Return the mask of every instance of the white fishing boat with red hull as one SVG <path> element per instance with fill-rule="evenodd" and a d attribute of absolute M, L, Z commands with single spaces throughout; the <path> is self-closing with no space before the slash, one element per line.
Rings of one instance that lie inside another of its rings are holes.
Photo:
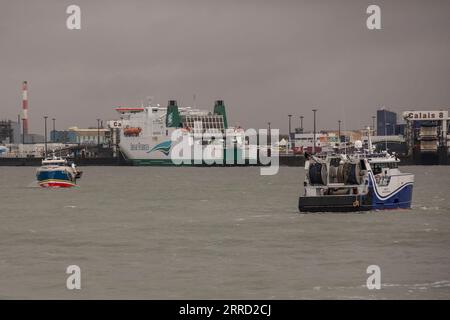
<path fill-rule="evenodd" d="M 68 188 L 76 186 L 77 179 L 81 178 L 82 171 L 78 170 L 74 163 L 70 164 L 68 162 L 66 159 L 59 157 L 54 156 L 51 158 L 47 158 L 42 161 L 41 167 L 37 169 L 36 175 L 38 183 L 41 187 L 49 187 Z"/>

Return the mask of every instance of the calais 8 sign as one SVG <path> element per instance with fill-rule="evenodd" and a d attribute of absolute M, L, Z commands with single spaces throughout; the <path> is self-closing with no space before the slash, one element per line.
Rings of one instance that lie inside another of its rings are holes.
<path fill-rule="evenodd" d="M 408 120 L 447 120 L 448 118 L 448 111 L 406 111 L 404 112 L 403 113 L 403 117 Z"/>

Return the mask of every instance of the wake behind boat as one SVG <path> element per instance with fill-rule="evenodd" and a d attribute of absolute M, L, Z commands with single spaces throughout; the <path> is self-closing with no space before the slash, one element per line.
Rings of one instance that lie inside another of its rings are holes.
<path fill-rule="evenodd" d="M 402 173 L 398 168 L 399 159 L 386 151 L 382 153 L 373 153 L 369 131 L 368 143 L 369 149 L 362 151 L 362 142 L 354 144 L 359 146 L 355 154 L 333 154 L 323 157 L 308 155 L 305 164 L 306 174 L 304 184 L 304 194 L 299 197 L 299 212 L 345 212 L 388 209 L 411 208 L 414 174 Z"/>
<path fill-rule="evenodd" d="M 76 186 L 77 179 L 81 178 L 82 171 L 78 170 L 75 163 L 69 164 L 67 160 L 61 157 L 54 156 L 51 158 L 45 158 L 42 162 L 41 167 L 37 169 L 36 175 L 38 182 L 41 187 L 56 187 L 67 188 Z"/>

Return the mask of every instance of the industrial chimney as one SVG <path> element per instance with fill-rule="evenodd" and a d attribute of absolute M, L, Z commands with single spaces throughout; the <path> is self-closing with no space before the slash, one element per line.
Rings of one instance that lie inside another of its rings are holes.
<path fill-rule="evenodd" d="M 23 112 L 22 116 L 23 124 L 23 133 L 24 137 L 28 135 L 28 106 L 27 87 L 27 81 L 23 81 L 22 90 L 22 102 Z"/>

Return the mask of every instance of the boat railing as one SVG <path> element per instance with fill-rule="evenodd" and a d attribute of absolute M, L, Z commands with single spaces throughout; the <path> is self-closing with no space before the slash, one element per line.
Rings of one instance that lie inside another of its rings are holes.
<path fill-rule="evenodd" d="M 331 188 L 352 188 L 359 187 L 365 184 L 352 184 L 334 183 L 330 183 L 324 186 Z"/>

